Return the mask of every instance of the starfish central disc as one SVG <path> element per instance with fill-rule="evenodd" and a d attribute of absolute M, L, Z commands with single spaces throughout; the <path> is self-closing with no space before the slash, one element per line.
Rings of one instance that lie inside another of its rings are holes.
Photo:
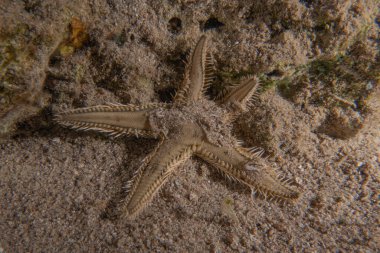
<path fill-rule="evenodd" d="M 202 98 L 201 100 L 185 105 L 174 106 L 170 108 L 158 108 L 150 113 L 149 118 L 149 123 L 153 131 L 166 136 L 176 133 L 186 135 L 188 131 L 196 131 L 194 138 L 193 136 L 194 141 L 208 141 L 217 145 L 231 145 L 235 140 L 230 135 L 232 126 L 229 119 L 229 114 L 227 110 L 217 105 L 214 101 L 210 101 Z"/>

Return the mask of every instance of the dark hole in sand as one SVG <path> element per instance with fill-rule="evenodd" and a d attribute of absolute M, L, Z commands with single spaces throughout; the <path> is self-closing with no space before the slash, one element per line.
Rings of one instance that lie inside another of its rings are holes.
<path fill-rule="evenodd" d="M 375 18 L 375 22 L 380 29 L 380 15 L 379 15 Z"/>
<path fill-rule="evenodd" d="M 304 7 L 310 8 L 313 2 L 313 0 L 300 0 L 300 3 L 304 5 L 306 6 Z"/>
<path fill-rule="evenodd" d="M 174 17 L 170 19 L 168 25 L 168 29 L 171 33 L 176 34 L 177 34 L 181 31 L 182 27 L 182 23 L 181 19 L 177 18 L 178 17 Z"/>
<path fill-rule="evenodd" d="M 225 26 L 225 24 L 221 22 L 216 18 L 209 18 L 204 24 L 203 29 L 204 31 L 212 29 L 215 29 Z"/>
<path fill-rule="evenodd" d="M 279 77 L 283 76 L 284 73 L 282 73 L 284 72 L 278 69 L 275 69 L 270 72 L 266 74 L 268 75 L 266 76 L 271 77 Z"/>

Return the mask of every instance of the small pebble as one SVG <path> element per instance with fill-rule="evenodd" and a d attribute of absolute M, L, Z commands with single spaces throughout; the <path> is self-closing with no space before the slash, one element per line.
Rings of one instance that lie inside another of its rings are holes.
<path fill-rule="evenodd" d="M 56 137 L 52 139 L 52 142 L 59 144 L 61 143 L 61 141 L 59 137 Z"/>

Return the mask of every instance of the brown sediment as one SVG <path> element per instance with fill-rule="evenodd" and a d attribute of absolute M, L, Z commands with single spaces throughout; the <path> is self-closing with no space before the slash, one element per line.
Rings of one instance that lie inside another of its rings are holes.
<path fill-rule="evenodd" d="M 0 146 L 0 250 L 7 252 L 40 251 L 134 251 L 139 252 L 156 251 L 175 252 L 198 251 L 244 252 L 339 251 L 374 251 L 378 249 L 379 199 L 379 99 L 377 74 L 379 69 L 377 1 L 235 1 L 173 1 L 169 2 L 121 1 L 49 1 L 4 1 L 0 10 L 0 24 L 14 31 L 16 23 L 31 23 L 30 34 L 38 33 L 44 36 L 47 29 L 57 31 L 49 36 L 60 41 L 74 16 L 86 24 L 90 38 L 83 47 L 64 59 L 57 57 L 49 61 L 46 82 L 40 82 L 43 64 L 38 60 L 31 62 L 31 70 L 16 72 L 21 81 L 13 84 L 37 83 L 52 98 L 44 104 L 47 109 L 33 117 L 16 117 L 15 136 Z M 118 214 L 124 196 L 121 189 L 141 164 L 141 160 L 157 145 L 156 141 L 137 139 L 132 137 L 110 140 L 93 133 L 78 133 L 57 127 L 52 122 L 52 112 L 101 104 L 111 101 L 139 104 L 159 102 L 161 93 L 170 98 L 169 90 L 177 89 L 182 79 L 185 57 L 194 43 L 205 32 L 211 34 L 211 48 L 216 64 L 215 80 L 207 92 L 217 95 L 225 83 L 233 84 L 246 75 L 257 74 L 262 86 L 260 97 L 232 126 L 233 134 L 246 142 L 244 148 L 263 147 L 270 162 L 286 177 L 295 179 L 289 183 L 303 190 L 302 197 L 296 205 L 281 205 L 250 197 L 245 187 L 225 180 L 206 163 L 192 158 L 169 180 L 150 207 L 136 220 L 128 221 Z M 37 56 L 46 57 L 54 46 L 44 47 L 33 41 L 29 45 L 37 47 Z M 174 33 L 167 27 L 172 18 L 181 19 L 181 28 Z M 234 215 L 226 215 L 220 204 L 229 198 L 229 209 Z M 345 140 L 333 135 L 343 129 Z M 7 90 L 4 97 L 5 104 L 13 90 Z M 323 126 L 329 127 L 331 131 L 320 131 Z M 337 125 L 336 120 L 347 123 Z M 356 121 L 363 125 L 356 128 Z"/>

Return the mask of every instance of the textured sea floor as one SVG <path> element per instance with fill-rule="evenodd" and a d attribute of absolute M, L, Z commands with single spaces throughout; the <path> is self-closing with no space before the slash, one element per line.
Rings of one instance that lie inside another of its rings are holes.
<path fill-rule="evenodd" d="M 0 252 L 281 252 L 377 252 L 380 247 L 380 214 L 379 210 L 380 178 L 380 94 L 377 87 L 379 73 L 378 36 L 378 1 L 330 1 L 324 4 L 304 1 L 129 1 L 47 1 L 4 1 L 0 8 L 0 47 L 3 53 L 0 57 L 0 136 L 5 136 L 0 143 Z M 150 102 L 169 101 L 173 92 L 181 82 L 186 56 L 193 44 L 205 32 L 210 37 L 216 70 L 215 84 L 209 92 L 212 98 L 223 83 L 231 83 L 246 75 L 259 75 L 265 87 L 251 109 L 236 120 L 233 133 L 248 146 L 262 146 L 273 163 L 302 190 L 302 197 L 295 204 L 280 204 L 251 196 L 248 189 L 223 177 L 209 165 L 198 159 L 191 159 L 174 174 L 150 206 L 132 222 L 127 220 L 118 213 L 125 195 L 123 189 L 143 159 L 157 144 L 156 140 L 126 137 L 111 139 L 104 135 L 90 132 L 78 132 L 60 127 L 52 122 L 53 114 L 61 110 L 114 102 L 140 104 Z M 285 86 L 279 80 L 294 76 L 295 86 Z M 305 79 L 300 78 L 289 69 L 305 71 Z M 355 56 L 355 63 L 348 62 L 351 56 Z M 337 55 L 345 60 L 333 61 Z M 328 73 L 332 68 L 340 74 Z M 354 84 L 345 79 L 356 80 Z"/>

